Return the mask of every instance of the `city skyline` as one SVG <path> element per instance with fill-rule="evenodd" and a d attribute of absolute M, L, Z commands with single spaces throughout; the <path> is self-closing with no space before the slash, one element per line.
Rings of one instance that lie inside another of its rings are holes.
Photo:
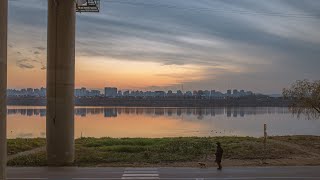
<path fill-rule="evenodd" d="M 102 89 L 106 84 L 124 89 L 140 89 L 149 90 L 162 89 L 166 90 L 170 89 L 177 90 L 183 84 L 185 89 L 217 89 L 221 91 L 233 88 L 241 89 L 245 87 L 260 93 L 273 94 L 279 94 L 283 88 L 288 86 L 297 79 L 308 79 L 313 80 L 320 77 L 318 69 L 320 65 L 320 42 L 318 9 L 320 2 L 313 0 L 300 1 L 272 0 L 265 2 L 249 0 L 235 1 L 185 1 L 178 0 L 174 1 L 164 0 L 160 2 L 152 0 L 148 1 L 139 0 L 132 2 L 102 1 L 102 10 L 100 14 L 77 14 L 76 54 L 76 87 L 88 87 Z M 8 88 L 39 87 L 46 85 L 47 2 L 40 0 L 30 0 L 29 4 L 21 0 L 9 1 L 8 74 Z"/>
<path fill-rule="evenodd" d="M 77 97 L 88 97 L 93 96 L 91 97 L 97 96 L 113 97 L 130 96 L 143 96 L 147 97 L 156 96 L 195 96 L 216 97 L 239 96 L 246 96 L 255 94 L 254 92 L 242 89 L 238 90 L 239 89 L 229 89 L 225 91 L 220 91 L 212 89 L 210 90 L 205 89 L 189 90 L 182 90 L 182 89 L 174 91 L 175 90 L 169 90 L 165 91 L 163 90 L 149 91 L 137 90 L 119 89 L 116 87 L 106 87 L 102 90 L 98 89 L 87 89 L 86 87 L 74 88 L 74 95 Z M 7 89 L 8 96 L 33 96 L 46 97 L 46 88 L 43 87 L 34 89 L 29 87 L 30 88 L 14 89 Z M 255 93 L 258 94 L 260 93 Z"/>

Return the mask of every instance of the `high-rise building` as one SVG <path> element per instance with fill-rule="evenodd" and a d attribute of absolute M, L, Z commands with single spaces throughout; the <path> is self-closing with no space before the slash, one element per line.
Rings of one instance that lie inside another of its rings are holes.
<path fill-rule="evenodd" d="M 239 95 L 239 91 L 236 89 L 234 89 L 233 92 L 233 96 L 238 96 Z"/>
<path fill-rule="evenodd" d="M 40 89 L 34 89 L 34 96 L 35 96 L 39 97 L 40 95 Z"/>
<path fill-rule="evenodd" d="M 91 90 L 90 95 L 91 96 L 95 97 L 100 96 L 101 92 L 98 90 Z"/>
<path fill-rule="evenodd" d="M 245 96 L 246 94 L 244 90 L 240 90 L 240 96 Z"/>
<path fill-rule="evenodd" d="M 33 96 L 34 90 L 33 92 L 33 88 L 27 88 L 27 95 L 29 96 Z"/>
<path fill-rule="evenodd" d="M 123 95 L 122 91 L 120 89 L 117 94 L 118 97 L 122 97 Z"/>
<path fill-rule="evenodd" d="M 252 91 L 248 91 L 247 90 L 246 95 L 251 96 L 254 94 Z"/>
<path fill-rule="evenodd" d="M 117 88 L 113 87 L 112 87 L 105 87 L 105 97 L 116 97 L 117 95 L 117 91 L 118 93 Z"/>
<path fill-rule="evenodd" d="M 87 92 L 86 88 L 82 87 L 80 90 L 80 96 L 85 97 L 83 96 L 87 96 Z"/>
<path fill-rule="evenodd" d="M 232 90 L 228 89 L 230 90 L 227 90 L 227 96 L 231 96 L 232 94 Z"/>
<path fill-rule="evenodd" d="M 192 96 L 192 92 L 190 91 L 188 91 L 184 94 L 187 96 Z"/>
<path fill-rule="evenodd" d="M 201 98 L 204 97 L 204 91 L 202 90 L 198 90 L 197 93 L 197 97 Z"/>
<path fill-rule="evenodd" d="M 40 89 L 40 93 L 42 97 L 45 97 L 46 95 L 46 88 L 42 87 Z"/>
<path fill-rule="evenodd" d="M 210 95 L 212 97 L 214 97 L 216 95 L 216 91 L 215 90 L 211 90 Z"/>
<path fill-rule="evenodd" d="M 130 91 L 126 90 L 128 91 L 124 91 L 123 94 L 123 96 L 127 96 L 126 97 L 130 95 Z"/>
<path fill-rule="evenodd" d="M 178 90 L 176 95 L 179 96 L 183 96 L 183 94 L 181 90 Z"/>
<path fill-rule="evenodd" d="M 208 90 L 204 90 L 206 91 L 203 91 L 204 96 L 206 97 L 210 97 L 210 91 Z"/>
<path fill-rule="evenodd" d="M 83 97 L 90 96 L 90 92 L 85 88 L 83 87 L 80 89 L 75 89 L 75 96 L 78 97 Z"/>
<path fill-rule="evenodd" d="M 193 92 L 193 96 L 197 96 L 198 95 L 198 91 L 194 90 Z"/>
<path fill-rule="evenodd" d="M 166 92 L 162 91 L 155 91 L 155 96 L 158 97 L 165 97 L 166 96 Z"/>

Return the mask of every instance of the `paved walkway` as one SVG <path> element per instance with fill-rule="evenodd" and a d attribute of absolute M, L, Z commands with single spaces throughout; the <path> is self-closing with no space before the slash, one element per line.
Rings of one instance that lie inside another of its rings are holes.
<path fill-rule="evenodd" d="M 46 147 L 44 146 L 42 147 L 37 148 L 27 151 L 21 152 L 16 154 L 10 155 L 7 157 L 8 161 L 9 161 L 16 158 L 20 156 L 26 156 L 31 154 L 35 154 L 39 152 L 45 151 L 46 149 Z"/>
<path fill-rule="evenodd" d="M 126 179 L 137 180 L 148 179 L 152 180 L 156 179 L 171 180 L 278 180 L 276 179 L 283 180 L 320 180 L 320 167 L 250 167 L 228 168 L 224 168 L 222 172 L 212 168 L 205 169 L 195 168 L 78 168 L 74 167 L 58 168 L 50 168 L 45 167 L 41 168 L 8 168 L 8 180 L 117 180 Z"/>

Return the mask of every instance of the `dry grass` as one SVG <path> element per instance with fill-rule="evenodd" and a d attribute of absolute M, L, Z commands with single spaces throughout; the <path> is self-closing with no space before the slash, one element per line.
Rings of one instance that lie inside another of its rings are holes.
<path fill-rule="evenodd" d="M 275 143 L 271 141 L 268 142 L 266 152 L 263 151 L 263 141 L 261 138 L 245 137 L 211 137 L 207 138 L 203 137 L 164 138 L 124 138 L 120 139 L 114 138 L 84 138 L 76 140 L 76 157 L 73 165 L 78 166 L 169 166 L 188 166 L 194 164 L 199 161 L 213 162 L 214 156 L 214 152 L 216 147 L 215 143 L 219 141 L 224 149 L 224 160 L 231 165 L 233 163 L 253 165 L 249 162 L 261 163 L 261 159 L 266 158 L 270 162 L 283 162 L 295 159 L 312 159 L 311 154 L 301 153 L 301 148 L 306 148 L 315 151 L 319 150 L 320 137 L 310 136 L 285 136 L 283 137 L 271 137 L 271 140 L 284 142 L 296 145 L 294 146 L 288 146 L 288 144 Z M 8 162 L 10 166 L 46 166 L 46 152 L 41 152 L 35 154 L 18 157 Z M 31 144 L 38 144 L 28 140 L 27 142 Z M 35 139 L 36 142 L 41 142 L 44 140 Z"/>

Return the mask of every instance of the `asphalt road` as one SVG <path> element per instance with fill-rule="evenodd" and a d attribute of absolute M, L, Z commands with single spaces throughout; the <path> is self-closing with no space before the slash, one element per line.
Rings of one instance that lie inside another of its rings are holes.
<path fill-rule="evenodd" d="M 225 168 L 221 171 L 211 168 L 199 169 L 201 168 L 77 168 L 73 167 L 59 168 L 8 168 L 8 180 L 110 180 L 131 179 L 129 180 L 138 179 L 148 179 L 152 180 L 156 179 L 171 180 L 278 180 L 276 179 L 283 180 L 320 180 L 320 167 L 306 167 L 245 167 Z"/>

